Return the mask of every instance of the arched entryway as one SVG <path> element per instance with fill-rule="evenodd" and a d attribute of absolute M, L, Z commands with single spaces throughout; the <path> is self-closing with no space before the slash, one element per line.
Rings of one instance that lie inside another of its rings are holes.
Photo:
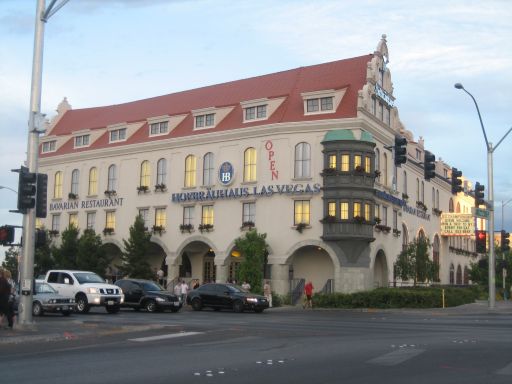
<path fill-rule="evenodd" d="M 180 255 L 176 260 L 177 272 L 177 276 L 172 281 L 179 279 L 184 280 L 188 282 L 196 279 L 203 283 L 216 281 L 216 268 L 214 260 L 215 256 L 215 253 L 209 245 L 201 241 L 192 241 L 183 248 Z"/>
<path fill-rule="evenodd" d="M 374 286 L 375 288 L 382 287 L 388 287 L 388 268 L 387 263 L 386 256 L 383 250 L 379 250 L 376 255 L 374 265 L 373 272 Z"/>
<path fill-rule="evenodd" d="M 462 285 L 462 269 L 460 265 L 457 266 L 456 279 L 456 284 L 458 285 Z"/>
<path fill-rule="evenodd" d="M 119 279 L 123 277 L 120 271 L 120 267 L 123 263 L 122 258 L 122 254 L 121 250 L 119 246 L 113 243 L 109 242 L 110 243 L 103 243 L 102 247 L 105 251 L 108 259 L 111 260 L 105 272 L 105 279 L 110 282 L 114 282 Z"/>
<path fill-rule="evenodd" d="M 306 245 L 295 250 L 288 260 L 290 284 L 290 291 L 292 291 L 305 282 L 310 281 L 312 282 L 316 292 L 322 292 L 329 293 L 334 291 L 334 264 L 328 252 L 320 246 Z"/>

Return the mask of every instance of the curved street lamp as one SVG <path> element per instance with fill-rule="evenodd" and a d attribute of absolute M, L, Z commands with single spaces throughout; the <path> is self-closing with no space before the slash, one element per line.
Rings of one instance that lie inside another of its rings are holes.
<path fill-rule="evenodd" d="M 0 189 L 7 189 L 17 194 L 18 192 L 15 190 L 9 187 L 4 186 L 0 186 Z"/>
<path fill-rule="evenodd" d="M 461 83 L 453 84 L 456 89 L 462 90 L 471 97 L 475 105 L 486 144 L 487 152 L 488 191 L 488 198 L 487 205 L 489 212 L 489 272 L 489 309 L 495 309 L 495 263 L 494 240 L 494 209 L 493 176 L 493 153 L 501 143 L 512 130 L 511 127 L 507 132 L 499 141 L 497 145 L 493 147 L 492 143 L 488 141 L 478 105 L 472 94 L 465 89 Z"/>

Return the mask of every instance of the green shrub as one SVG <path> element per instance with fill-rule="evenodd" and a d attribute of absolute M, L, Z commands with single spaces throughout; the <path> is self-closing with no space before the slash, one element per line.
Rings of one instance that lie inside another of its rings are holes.
<path fill-rule="evenodd" d="M 334 308 L 438 308 L 442 307 L 442 288 L 438 287 L 431 287 L 429 288 L 380 288 L 370 291 L 366 291 L 349 294 L 340 293 L 324 294 L 315 294 L 313 300 L 315 307 Z M 462 288 L 448 287 L 443 289 L 445 290 L 445 306 L 456 306 L 473 302 L 479 297 L 480 291 L 474 288 Z"/>

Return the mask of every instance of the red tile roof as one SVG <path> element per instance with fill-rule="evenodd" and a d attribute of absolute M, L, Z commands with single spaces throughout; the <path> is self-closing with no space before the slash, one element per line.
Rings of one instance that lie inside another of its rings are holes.
<path fill-rule="evenodd" d="M 109 125 L 134 122 L 143 122 L 149 118 L 164 115 L 174 115 L 187 114 L 187 116 L 169 135 L 149 137 L 148 125 L 144 124 L 135 134 L 120 144 L 108 144 L 108 134 L 103 135 L 86 149 L 97 149 L 108 146 L 138 143 L 173 137 L 180 137 L 204 133 L 242 128 L 266 124 L 353 117 L 357 116 L 357 100 L 358 92 L 366 82 L 366 68 L 373 55 L 366 55 L 353 58 L 299 68 L 281 72 L 199 88 L 171 94 L 115 105 L 82 109 L 68 110 L 48 134 L 57 136 L 68 135 L 76 131 L 88 129 L 104 129 Z M 304 116 L 302 93 L 315 91 L 348 88 L 336 113 Z M 267 120 L 243 124 L 243 110 L 239 102 L 266 98 L 270 99 L 283 96 L 287 98 Z M 194 131 L 192 110 L 233 105 L 233 110 L 213 129 Z M 41 154 L 42 157 L 61 155 L 75 151 L 72 144 L 67 143 L 53 153 Z"/>

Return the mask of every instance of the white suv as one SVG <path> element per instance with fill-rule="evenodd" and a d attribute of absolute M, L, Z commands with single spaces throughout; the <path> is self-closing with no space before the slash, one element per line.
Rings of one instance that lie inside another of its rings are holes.
<path fill-rule="evenodd" d="M 115 313 L 119 312 L 120 306 L 124 301 L 124 295 L 122 291 L 118 286 L 106 283 L 103 278 L 93 272 L 87 271 L 61 270 L 49 270 L 45 277 L 45 281 L 57 290 L 60 294 L 74 297 L 77 305 L 77 312 L 81 313 L 85 313 L 89 312 L 91 306 L 105 306 L 108 313 Z"/>

